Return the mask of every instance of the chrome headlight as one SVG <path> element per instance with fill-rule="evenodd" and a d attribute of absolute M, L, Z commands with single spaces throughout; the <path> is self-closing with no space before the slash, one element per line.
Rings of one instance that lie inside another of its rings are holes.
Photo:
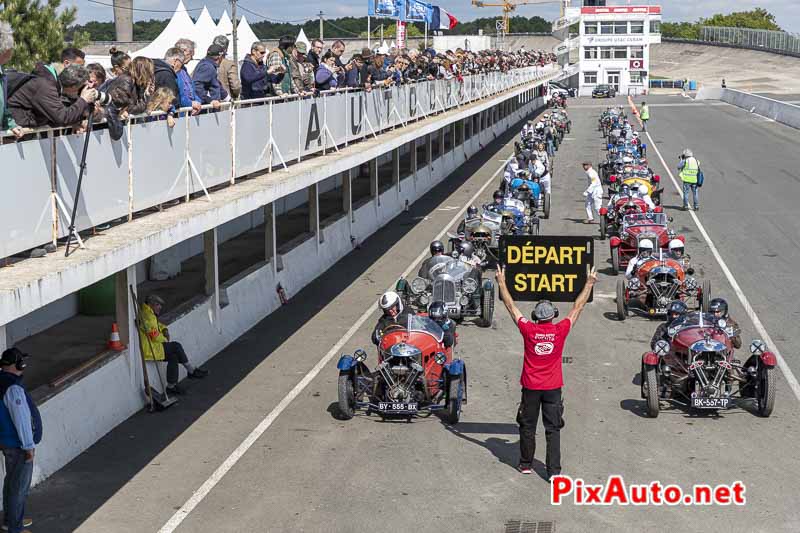
<path fill-rule="evenodd" d="M 640 282 L 638 278 L 631 278 L 628 282 L 628 288 L 631 290 L 638 290 L 640 287 Z"/>
<path fill-rule="evenodd" d="M 443 352 L 437 352 L 435 355 L 435 361 L 436 363 L 441 365 L 445 363 L 446 361 L 446 354 Z"/>
<path fill-rule="evenodd" d="M 359 349 L 354 352 L 353 356 L 356 361 L 359 362 L 365 361 L 367 357 L 367 353 L 363 349 Z"/>
<path fill-rule="evenodd" d="M 753 340 L 750 346 L 750 350 L 751 354 L 756 355 L 760 355 L 764 353 L 767 349 L 766 343 L 759 339 L 755 339 L 757 340 Z"/>
<path fill-rule="evenodd" d="M 466 295 L 462 295 L 460 299 L 460 302 L 461 306 L 465 306 L 468 305 L 469 301 L 469 299 Z"/>
<path fill-rule="evenodd" d="M 724 331 L 727 325 L 727 321 L 724 319 L 719 319 L 717 322 L 717 326 Z"/>
<path fill-rule="evenodd" d="M 478 281 L 473 278 L 467 278 L 463 280 L 462 288 L 464 293 L 468 294 L 472 294 L 477 290 L 478 286 Z"/>
<path fill-rule="evenodd" d="M 411 289 L 414 294 L 419 294 L 424 292 L 427 288 L 428 283 L 426 279 L 419 277 L 417 277 L 412 280 Z"/>
<path fill-rule="evenodd" d="M 684 284 L 687 290 L 695 290 L 698 288 L 698 284 L 696 279 L 692 277 L 688 277 L 684 280 Z"/>
<path fill-rule="evenodd" d="M 669 352 L 670 347 L 668 342 L 662 339 L 657 342 L 654 347 L 654 351 L 658 356 L 662 357 L 666 356 Z"/>
<path fill-rule="evenodd" d="M 426 306 L 430 303 L 430 299 L 429 295 L 426 293 L 420 296 L 419 301 L 421 305 Z"/>

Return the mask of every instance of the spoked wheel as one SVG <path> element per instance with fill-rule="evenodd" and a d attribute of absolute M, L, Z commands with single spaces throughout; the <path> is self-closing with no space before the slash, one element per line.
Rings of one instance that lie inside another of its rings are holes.
<path fill-rule="evenodd" d="M 702 295 L 701 308 L 702 312 L 708 312 L 711 298 L 711 282 L 708 280 L 704 280 L 702 286 Z"/>
<path fill-rule="evenodd" d="M 656 370 L 656 366 L 652 365 L 645 366 L 645 373 L 642 380 L 646 380 L 646 392 L 647 414 L 649 418 L 655 418 L 658 416 L 660 409 L 660 405 L 657 375 Z"/>
<path fill-rule="evenodd" d="M 342 419 L 347 420 L 352 419 L 355 413 L 355 400 L 353 382 L 350 374 L 346 372 L 340 372 L 338 380 L 338 402 L 339 412 Z"/>
<path fill-rule="evenodd" d="M 612 248 L 611 255 L 613 271 L 613 275 L 618 275 L 620 268 L 620 255 L 619 248 Z"/>
<path fill-rule="evenodd" d="M 759 416 L 768 417 L 771 415 L 774 406 L 776 381 L 775 368 L 760 365 L 757 376 L 756 396 L 757 406 L 757 412 Z"/>
<path fill-rule="evenodd" d="M 492 325 L 495 302 L 494 301 L 494 287 L 490 288 L 486 288 L 482 289 L 481 306 L 481 315 L 483 327 L 489 327 Z"/>
<path fill-rule="evenodd" d="M 452 425 L 459 422 L 461 410 L 461 405 L 463 397 L 463 382 L 461 376 L 454 376 L 449 379 L 446 415 L 446 422 Z"/>
<path fill-rule="evenodd" d="M 628 312 L 628 308 L 626 298 L 626 292 L 625 283 L 626 283 L 624 279 L 618 279 L 616 287 L 616 299 L 617 315 L 619 320 L 623 321 L 627 318 Z"/>

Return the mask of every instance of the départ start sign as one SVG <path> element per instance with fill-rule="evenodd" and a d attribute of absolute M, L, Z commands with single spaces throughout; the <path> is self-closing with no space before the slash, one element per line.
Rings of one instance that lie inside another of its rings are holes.
<path fill-rule="evenodd" d="M 499 262 L 506 268 L 506 283 L 513 299 L 521 301 L 535 301 L 543 299 L 559 302 L 570 302 L 575 300 L 585 284 L 593 264 L 594 240 L 588 237 L 562 236 L 502 236 L 499 245 Z"/>

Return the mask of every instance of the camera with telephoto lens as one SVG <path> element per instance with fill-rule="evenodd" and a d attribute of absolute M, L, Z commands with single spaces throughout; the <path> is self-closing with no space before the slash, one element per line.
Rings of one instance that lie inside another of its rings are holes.
<path fill-rule="evenodd" d="M 106 106 L 110 104 L 112 99 L 109 93 L 97 90 L 97 96 L 96 103 L 102 106 Z"/>

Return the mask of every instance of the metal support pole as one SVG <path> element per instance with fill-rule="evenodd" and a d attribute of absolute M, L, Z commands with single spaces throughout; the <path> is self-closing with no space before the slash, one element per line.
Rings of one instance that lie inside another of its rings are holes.
<path fill-rule="evenodd" d="M 319 37 L 320 41 L 323 41 L 324 37 L 323 38 L 324 33 L 323 24 L 324 17 L 324 13 L 320 10 L 319 14 L 318 15 L 320 20 L 319 21 Z"/>
<path fill-rule="evenodd" d="M 233 60 L 238 72 L 239 67 L 238 58 L 238 41 L 237 34 L 238 26 L 236 6 L 237 6 L 237 0 L 231 0 L 232 8 L 232 28 L 233 50 Z"/>

